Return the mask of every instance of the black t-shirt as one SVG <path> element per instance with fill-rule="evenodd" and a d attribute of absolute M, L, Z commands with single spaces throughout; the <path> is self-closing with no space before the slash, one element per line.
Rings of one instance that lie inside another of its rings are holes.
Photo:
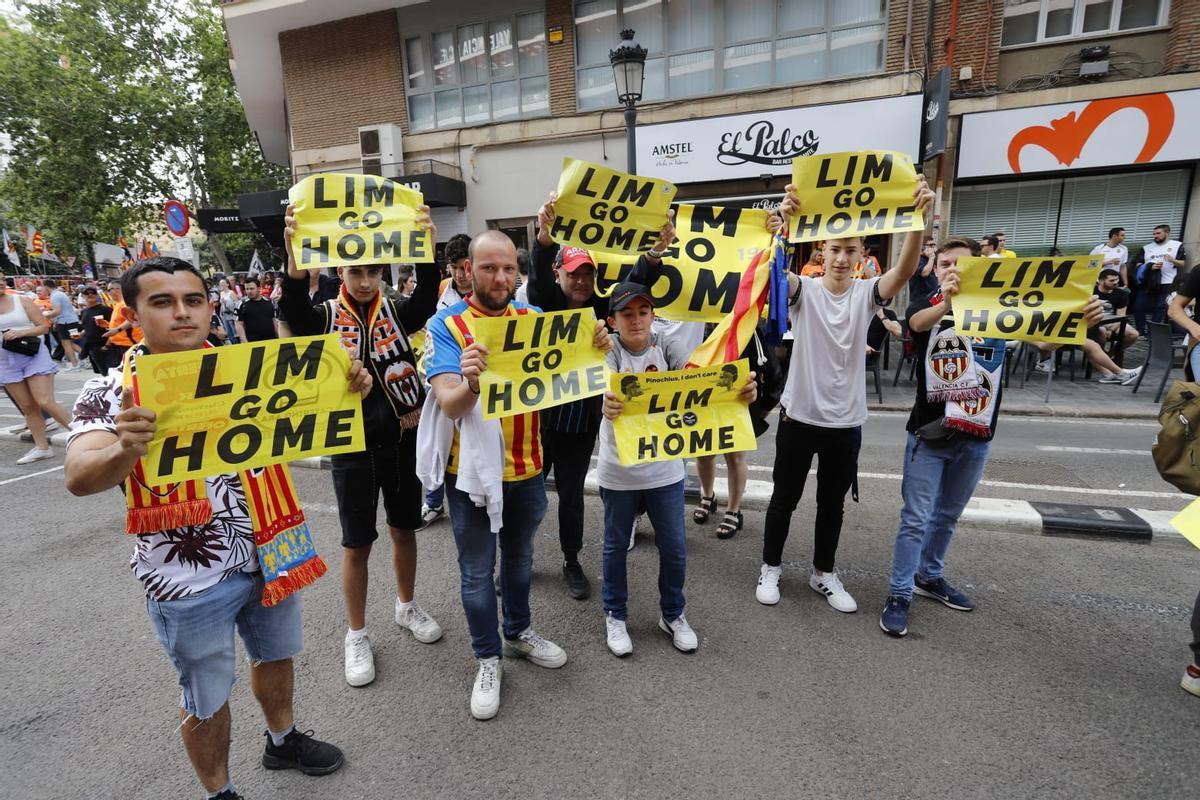
<path fill-rule="evenodd" d="M 1096 295 L 1103 304 L 1104 308 L 1105 316 L 1111 316 L 1128 307 L 1130 296 L 1130 292 L 1125 288 L 1117 287 L 1108 293 L 1101 292 L 1097 290 Z"/>
<path fill-rule="evenodd" d="M 1186 297 L 1194 299 L 1200 296 L 1200 266 L 1192 268 L 1186 277 L 1181 287 L 1179 288 L 1178 293 Z"/>
<path fill-rule="evenodd" d="M 920 331 L 911 330 L 911 322 L 913 315 L 932 306 L 929 295 L 914 295 L 906 312 L 906 321 L 910 326 L 917 363 L 917 391 L 915 401 L 906 428 L 909 433 L 945 416 L 945 402 L 927 402 L 926 397 L 927 384 L 925 366 L 930 337 L 933 331 L 952 326 L 953 318 L 947 314 L 934 328 L 927 331 Z M 994 409 L 991 420 L 990 433 L 987 437 L 980 437 L 990 441 L 994 436 L 999 416 L 1002 397 L 1002 381 L 998 381 L 998 385 L 993 388 Z M 972 346 L 979 346 L 973 340 Z"/>
<path fill-rule="evenodd" d="M 270 300 L 260 297 L 254 300 L 248 299 L 243 301 L 237 312 L 237 319 L 243 323 L 247 341 L 258 341 L 277 338 L 274 319 L 275 313 L 274 307 Z"/>

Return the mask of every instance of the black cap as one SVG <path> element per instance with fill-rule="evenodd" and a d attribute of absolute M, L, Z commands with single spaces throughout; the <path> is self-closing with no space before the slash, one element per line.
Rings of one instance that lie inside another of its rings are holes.
<path fill-rule="evenodd" d="M 82 294 L 98 294 L 98 289 L 94 286 L 85 286 L 82 290 Z"/>
<path fill-rule="evenodd" d="M 654 301 L 647 288 L 642 284 L 634 282 L 624 282 L 617 285 L 610 296 L 610 313 L 615 314 L 624 308 L 635 299 L 639 297 L 643 298 L 653 306 Z"/>

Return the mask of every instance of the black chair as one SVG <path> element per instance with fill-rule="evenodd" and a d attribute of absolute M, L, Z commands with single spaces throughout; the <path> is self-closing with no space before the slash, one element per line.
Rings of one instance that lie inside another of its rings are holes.
<path fill-rule="evenodd" d="M 893 382 L 893 387 L 897 387 L 905 364 L 910 364 L 909 380 L 915 380 L 918 361 L 918 356 L 915 351 L 915 345 L 906 320 L 901 320 L 902 333 L 900 341 L 900 350 Z"/>
<path fill-rule="evenodd" d="M 1159 403 L 1175 363 L 1177 353 L 1181 356 L 1187 351 L 1182 339 L 1177 340 L 1172 334 L 1171 326 L 1166 323 L 1148 322 L 1149 342 L 1149 350 L 1146 361 L 1131 392 L 1136 393 L 1147 373 L 1153 369 L 1161 369 L 1162 373 L 1154 399 L 1154 403 Z"/>
<path fill-rule="evenodd" d="M 883 404 L 883 395 L 881 375 L 883 369 L 886 369 L 889 358 L 891 339 L 891 334 L 885 331 L 885 338 L 879 350 L 873 354 L 867 356 L 867 368 L 873 376 L 875 390 L 880 404 Z"/>

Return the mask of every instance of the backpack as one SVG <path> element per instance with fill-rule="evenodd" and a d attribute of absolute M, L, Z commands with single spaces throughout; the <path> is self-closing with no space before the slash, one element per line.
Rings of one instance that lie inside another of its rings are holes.
<path fill-rule="evenodd" d="M 1161 477 L 1181 491 L 1193 495 L 1200 495 L 1200 455 L 1197 451 L 1198 445 L 1197 438 L 1200 433 L 1200 383 L 1185 381 L 1175 381 L 1168 391 L 1162 403 L 1159 414 L 1160 428 L 1151 451 L 1155 465 Z"/>

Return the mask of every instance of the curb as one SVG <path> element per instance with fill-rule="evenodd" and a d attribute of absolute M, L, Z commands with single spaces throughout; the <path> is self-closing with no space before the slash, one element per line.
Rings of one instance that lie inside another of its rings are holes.
<path fill-rule="evenodd" d="M 1109 540 L 1153 543 L 1188 544 L 1187 540 L 1169 523 L 1177 512 L 1171 511 L 985 498 L 972 498 L 960 518 L 960 523 L 969 527 L 1050 536 L 1064 536 L 1092 540 Z M 742 507 L 761 510 L 769 504 L 772 482 L 748 479 Z M 328 470 L 332 467 L 328 456 L 307 458 L 291 462 L 292 466 L 307 469 Z M 0 440 L 32 442 L 32 437 L 19 425 L 0 428 Z M 597 472 L 594 468 L 588 472 L 584 489 L 586 494 L 599 495 Z M 685 494 L 690 500 L 700 496 L 695 475 L 689 471 Z M 720 499 L 728 496 L 726 479 L 718 474 L 714 489 Z M 66 446 L 68 432 L 57 431 L 50 436 L 52 445 Z M 553 479 L 547 481 L 547 486 L 553 486 Z"/>

